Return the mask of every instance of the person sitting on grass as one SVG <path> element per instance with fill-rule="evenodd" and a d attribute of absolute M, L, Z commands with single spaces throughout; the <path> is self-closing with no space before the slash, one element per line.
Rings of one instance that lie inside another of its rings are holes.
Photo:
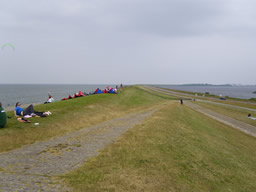
<path fill-rule="evenodd" d="M 49 97 L 46 102 L 43 103 L 45 104 L 54 102 L 54 99 L 50 94 Z"/>
<path fill-rule="evenodd" d="M 34 111 L 34 108 L 32 104 L 28 106 L 25 110 L 19 106 L 21 106 L 21 103 L 19 102 L 16 103 L 16 108 L 14 110 L 14 114 L 16 117 L 23 116 L 35 116 L 46 117 L 46 116 L 51 114 L 51 112 L 47 111 L 49 112 L 42 112 Z"/>
<path fill-rule="evenodd" d="M 256 118 L 251 116 L 251 114 L 248 114 L 248 118 L 251 119 L 256 120 Z"/>
<path fill-rule="evenodd" d="M 2 108 L 2 104 L 0 101 L 0 128 L 4 128 L 5 125 L 7 121 L 6 118 L 6 113 L 4 109 Z"/>

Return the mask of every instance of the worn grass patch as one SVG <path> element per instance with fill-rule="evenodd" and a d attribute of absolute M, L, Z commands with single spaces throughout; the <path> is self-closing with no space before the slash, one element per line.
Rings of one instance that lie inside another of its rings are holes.
<path fill-rule="evenodd" d="M 13 149 L 42 140 L 57 136 L 94 125 L 132 112 L 143 110 L 167 101 L 166 99 L 156 95 L 150 94 L 137 87 L 128 87 L 123 89 L 120 94 L 102 94 L 83 97 L 65 101 L 59 101 L 48 104 L 35 106 L 35 111 L 51 111 L 53 114 L 45 118 L 38 118 L 34 117 L 29 119 L 33 122 L 31 123 L 21 123 L 17 121 L 12 112 L 8 112 L 7 116 L 13 117 L 8 120 L 6 127 L 0 130 L 0 152 L 7 151 Z M 36 121 L 40 125 L 33 125 Z"/>
<path fill-rule="evenodd" d="M 184 106 L 174 103 L 155 113 L 141 124 L 126 132 L 118 141 L 101 151 L 100 155 L 91 159 L 76 171 L 71 173 L 64 177 L 68 185 L 72 187 L 74 191 L 256 191 L 256 139 L 241 132 L 211 119 Z"/>

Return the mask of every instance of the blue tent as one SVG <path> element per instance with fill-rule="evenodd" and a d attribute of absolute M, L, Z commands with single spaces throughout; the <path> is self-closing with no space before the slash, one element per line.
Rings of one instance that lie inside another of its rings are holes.
<path fill-rule="evenodd" d="M 107 93 L 116 93 L 113 88 Z"/>
<path fill-rule="evenodd" d="M 104 92 L 102 91 L 98 88 L 97 88 L 94 93 L 95 94 L 100 94 Z"/>

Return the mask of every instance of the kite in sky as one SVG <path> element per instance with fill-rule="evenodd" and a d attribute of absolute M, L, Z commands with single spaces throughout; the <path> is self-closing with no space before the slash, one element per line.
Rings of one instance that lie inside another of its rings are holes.
<path fill-rule="evenodd" d="M 10 47 L 14 50 L 15 50 L 15 46 L 12 44 L 10 43 L 6 43 L 2 45 L 2 49 L 3 51 L 6 47 Z"/>

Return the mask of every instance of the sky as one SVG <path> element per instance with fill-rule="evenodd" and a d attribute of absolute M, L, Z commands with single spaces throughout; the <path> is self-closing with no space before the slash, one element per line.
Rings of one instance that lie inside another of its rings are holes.
<path fill-rule="evenodd" d="M 256 1 L 251 0 L 119 0 L 7 0 L 0 0 L 0 47 L 6 43 L 10 43 L 15 46 L 15 51 L 10 45 L 0 49 L 0 83 L 5 83 L 80 84 L 170 84 L 202 83 L 219 84 L 256 84 Z"/>

